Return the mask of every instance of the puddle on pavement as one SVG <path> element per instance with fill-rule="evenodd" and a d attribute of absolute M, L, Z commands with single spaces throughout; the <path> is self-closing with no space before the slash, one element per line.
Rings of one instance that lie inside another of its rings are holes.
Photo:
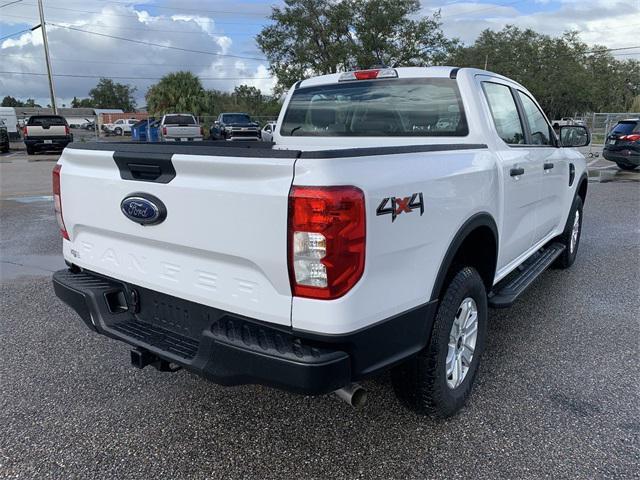
<path fill-rule="evenodd" d="M 3 256 L 0 262 L 0 281 L 4 282 L 26 276 L 34 276 L 45 277 L 49 276 L 56 271 L 65 268 L 66 265 L 61 255 L 21 255 Z"/>

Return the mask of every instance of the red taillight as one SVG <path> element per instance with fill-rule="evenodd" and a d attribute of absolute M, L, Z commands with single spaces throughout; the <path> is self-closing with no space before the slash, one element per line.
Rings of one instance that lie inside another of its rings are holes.
<path fill-rule="evenodd" d="M 355 186 L 319 187 L 305 187 L 293 186 L 289 196 L 289 224 L 288 228 L 289 272 L 292 291 L 295 296 L 319 299 L 334 299 L 346 294 L 358 281 L 364 272 L 366 229 L 364 193 Z"/>
<path fill-rule="evenodd" d="M 23 135 L 25 138 L 28 134 L 28 128 L 29 127 L 25 126 L 23 128 Z"/>
<path fill-rule="evenodd" d="M 69 126 L 66 126 L 65 124 L 65 135 L 69 135 L 70 131 Z"/>
<path fill-rule="evenodd" d="M 630 134 L 628 135 L 624 135 L 620 137 L 619 136 L 619 140 L 631 141 L 633 142 L 640 141 L 640 134 Z"/>
<path fill-rule="evenodd" d="M 162 135 L 166 136 L 167 134 L 167 127 L 163 127 L 162 130 Z"/>
<path fill-rule="evenodd" d="M 340 75 L 339 81 L 366 80 L 377 79 L 394 78 L 398 77 L 397 71 L 392 68 L 381 68 L 379 69 L 373 69 L 345 72 Z"/>
<path fill-rule="evenodd" d="M 69 236 L 63 219 L 61 199 L 60 179 L 61 165 L 57 163 L 54 167 L 52 174 L 53 186 L 54 208 L 55 213 L 57 222 L 60 229 L 61 234 L 65 239 L 69 240 Z"/>
<path fill-rule="evenodd" d="M 379 74 L 379 69 L 374 69 L 370 70 L 366 70 L 358 71 L 354 72 L 354 75 L 357 80 L 362 80 L 373 79 L 377 78 L 378 72 Z"/>

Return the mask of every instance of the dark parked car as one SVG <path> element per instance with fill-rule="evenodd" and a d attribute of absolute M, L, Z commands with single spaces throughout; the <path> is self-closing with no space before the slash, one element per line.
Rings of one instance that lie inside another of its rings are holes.
<path fill-rule="evenodd" d="M 619 121 L 606 138 L 603 154 L 604 158 L 616 163 L 618 167 L 624 170 L 633 170 L 640 165 L 640 118 Z"/>
<path fill-rule="evenodd" d="M 7 128 L 3 122 L 0 122 L 0 152 L 5 153 L 9 151 L 10 147 L 10 142 Z"/>
<path fill-rule="evenodd" d="M 245 113 L 221 113 L 210 129 L 210 138 L 213 140 L 261 140 L 260 130 L 258 123 L 252 121 L 249 115 Z"/>

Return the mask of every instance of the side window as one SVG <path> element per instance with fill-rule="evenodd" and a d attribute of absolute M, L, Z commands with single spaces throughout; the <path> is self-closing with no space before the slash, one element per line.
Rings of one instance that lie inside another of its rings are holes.
<path fill-rule="evenodd" d="M 525 144 L 525 139 L 524 130 L 519 116 L 515 101 L 509 87 L 501 84 L 489 82 L 483 82 L 483 86 L 498 135 L 508 144 Z"/>
<path fill-rule="evenodd" d="M 531 133 L 531 143 L 534 145 L 553 145 L 550 132 L 550 127 L 546 119 L 540 110 L 530 97 L 522 92 L 518 91 L 518 95 L 522 103 L 525 115 L 527 119 Z"/>

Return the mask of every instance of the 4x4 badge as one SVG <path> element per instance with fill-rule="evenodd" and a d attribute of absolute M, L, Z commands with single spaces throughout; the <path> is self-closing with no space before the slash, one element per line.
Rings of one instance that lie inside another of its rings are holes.
<path fill-rule="evenodd" d="M 401 197 L 387 197 L 382 200 L 376 211 L 376 215 L 378 216 L 390 214 L 392 217 L 392 222 L 394 222 L 397 216 L 403 213 L 411 213 L 413 210 L 420 209 L 420 216 L 422 216 L 424 212 L 423 192 L 413 194 L 409 197 L 399 198 Z"/>

